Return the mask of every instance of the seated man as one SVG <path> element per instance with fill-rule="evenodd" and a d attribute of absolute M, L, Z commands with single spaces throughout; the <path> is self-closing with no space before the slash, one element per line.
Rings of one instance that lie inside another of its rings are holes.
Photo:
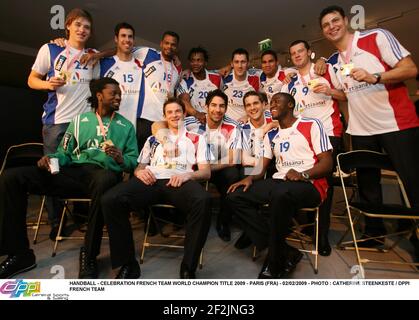
<path fill-rule="evenodd" d="M 169 131 L 166 138 L 179 146 L 177 155 L 171 157 L 165 154 L 163 146 L 153 135 L 148 138 L 139 157 L 139 164 L 135 172 L 135 176 L 125 183 L 120 184 L 109 190 L 103 197 L 102 206 L 109 234 L 111 258 L 113 268 L 121 267 L 116 278 L 140 278 L 140 267 L 135 258 L 134 243 L 129 221 L 129 212 L 143 210 L 150 205 L 158 203 L 171 203 L 186 216 L 186 233 L 184 255 L 180 270 L 180 278 L 194 278 L 201 251 L 205 243 L 211 222 L 210 203 L 210 196 L 198 182 L 200 180 L 209 180 L 211 172 L 206 157 L 207 148 L 204 140 L 201 136 L 185 131 L 183 123 L 185 108 L 183 102 L 176 98 L 170 98 L 163 104 L 163 112 Z M 199 170 L 193 171 L 193 167 L 197 164 Z"/>
<path fill-rule="evenodd" d="M 185 126 L 187 130 L 202 136 L 208 145 L 208 150 L 211 172 L 211 177 L 210 182 L 214 183 L 220 195 L 220 209 L 217 216 L 216 229 L 219 236 L 223 241 L 231 241 L 231 236 L 230 225 L 232 218 L 232 212 L 226 205 L 224 200 L 229 186 L 234 183 L 240 180 L 240 172 L 236 165 L 240 163 L 240 154 L 242 146 L 241 128 L 239 123 L 226 116 L 228 101 L 228 97 L 221 90 L 217 89 L 208 93 L 205 104 L 206 114 L 206 119 L 205 123 L 201 123 L 197 118 L 191 116 L 185 119 Z M 153 126 L 153 132 L 157 133 L 159 129 L 167 128 L 166 122 L 156 122 Z M 162 140 L 168 153 L 176 153 L 177 148 L 173 148 L 173 144 L 167 143 Z"/>
<path fill-rule="evenodd" d="M 270 111 L 264 110 L 267 103 L 266 94 L 254 91 L 248 91 L 243 98 L 243 102 L 248 120 L 246 123 L 242 124 L 242 131 L 243 145 L 247 146 L 242 151 L 242 164 L 244 168 L 243 175 L 257 175 L 262 171 L 263 165 L 263 138 L 265 133 L 277 125 L 272 123 L 272 117 Z M 251 239 L 243 232 L 235 244 L 236 249 L 243 249 L 251 245 Z"/>
<path fill-rule="evenodd" d="M 332 160 L 330 142 L 320 121 L 316 119 L 294 117 L 293 112 L 295 101 L 291 95 L 284 93 L 277 93 L 271 99 L 271 111 L 273 119 L 279 121 L 279 128 L 273 129 L 265 135 L 264 140 L 263 171 L 259 174 L 254 176 L 250 175 L 229 187 L 227 199 L 240 221 L 245 232 L 259 249 L 263 249 L 268 246 L 269 252 L 258 278 L 284 278 L 293 270 L 303 255 L 296 249 L 286 244 L 286 238 L 292 218 L 299 208 L 308 207 L 316 207 L 325 199 L 328 185 L 325 177 L 332 169 Z M 263 177 L 269 162 L 275 155 L 277 172 L 269 179 L 257 181 Z M 269 204 L 269 224 L 258 214 L 258 208 L 265 203 Z"/>
<path fill-rule="evenodd" d="M 96 262 L 96 257 L 99 253 L 104 223 L 100 205 L 101 195 L 108 189 L 121 180 L 123 171 L 133 171 L 138 153 L 134 126 L 126 119 L 114 111 L 119 109 L 121 98 L 121 93 L 118 82 L 110 78 L 103 78 L 98 80 L 91 80 L 90 87 L 92 96 L 89 100 L 94 111 L 84 113 L 74 118 L 65 133 L 57 152 L 43 157 L 38 161 L 38 166 L 13 168 L 5 171 L 0 178 L 0 251 L 9 254 L 0 266 L 0 278 L 8 278 L 36 267 L 35 256 L 29 245 L 26 228 L 27 193 L 63 197 L 90 197 L 92 201 L 90 206 L 87 231 L 85 237 L 85 244 L 80 253 L 80 278 L 96 278 L 98 274 Z M 50 174 L 50 158 L 57 158 L 61 167 L 57 174 Z"/>

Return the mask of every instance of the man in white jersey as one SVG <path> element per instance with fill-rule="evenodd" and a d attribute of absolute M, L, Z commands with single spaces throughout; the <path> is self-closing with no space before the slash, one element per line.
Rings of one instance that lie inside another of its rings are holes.
<path fill-rule="evenodd" d="M 243 98 L 246 93 L 250 91 L 254 91 L 258 92 L 260 88 L 260 83 L 258 75 L 252 75 L 248 74 L 249 53 L 243 48 L 239 48 L 233 51 L 231 62 L 232 72 L 223 79 L 224 84 L 223 89 L 224 93 L 228 96 L 228 107 L 226 115 L 234 120 L 244 122 L 248 120 L 243 105 Z"/>
<path fill-rule="evenodd" d="M 217 73 L 209 71 L 206 68 L 208 61 L 208 51 L 201 47 L 196 47 L 189 50 L 188 58 L 190 65 L 190 74 L 185 75 L 185 78 L 181 81 L 177 90 L 177 94 L 183 101 L 186 107 L 187 115 L 193 116 L 198 119 L 201 123 L 205 123 L 206 119 L 206 112 L 205 103 L 208 92 L 222 88 L 222 77 Z"/>
<path fill-rule="evenodd" d="M 211 168 L 211 178 L 210 182 L 214 183 L 220 194 L 220 210 L 217 217 L 216 224 L 216 229 L 219 236 L 223 241 L 231 241 L 231 236 L 230 225 L 232 217 L 231 209 L 227 205 L 225 201 L 225 197 L 229 186 L 240 179 L 240 173 L 237 164 L 240 163 L 239 159 L 242 147 L 242 142 L 241 131 L 239 123 L 227 117 L 226 113 L 228 101 L 228 97 L 219 89 L 209 92 L 206 101 L 206 124 L 202 124 L 195 117 L 189 117 L 185 119 L 186 128 L 190 131 L 204 136 L 208 147 L 208 156 L 210 160 Z"/>
<path fill-rule="evenodd" d="M 139 157 L 139 164 L 135 172 L 135 176 L 128 181 L 113 188 L 103 196 L 102 206 L 109 233 L 112 264 L 113 268 L 120 267 L 117 278 L 138 278 L 140 274 L 140 268 L 135 258 L 135 248 L 129 221 L 129 212 L 145 209 L 150 205 L 167 201 L 172 204 L 186 216 L 186 233 L 184 255 L 180 270 L 180 278 L 194 278 L 201 251 L 205 243 L 211 222 L 210 203 L 210 196 L 197 181 L 209 179 L 211 174 L 206 155 L 207 146 L 202 136 L 188 132 L 184 130 L 183 121 L 185 110 L 182 100 L 171 97 L 164 104 L 163 108 L 164 116 L 167 121 L 169 132 L 168 137 L 172 142 L 180 145 L 179 154 L 171 159 L 164 154 L 163 147 L 154 136 L 148 138 Z M 197 164 L 199 170 L 193 171 L 193 166 Z"/>
<path fill-rule="evenodd" d="M 283 86 L 282 92 L 290 93 L 296 101 L 296 106 L 293 113 L 297 116 L 300 115 L 304 117 L 319 119 L 322 123 L 333 147 L 333 156 L 334 162 L 340 148 L 343 129 L 343 125 L 340 119 L 340 114 L 338 100 L 344 101 L 346 98 L 332 68 L 329 64 L 326 73 L 321 76 L 316 75 L 314 65 L 311 61 L 310 57 L 312 52 L 308 43 L 304 40 L 297 40 L 290 43 L 289 50 L 291 59 L 297 72 L 288 85 Z M 328 241 L 328 233 L 330 225 L 330 213 L 333 197 L 333 187 L 328 188 L 328 195 L 320 210 L 319 237 L 319 254 L 325 256 L 329 256 L 331 252 L 331 248 Z M 333 180 L 332 172 L 327 178 L 330 186 L 332 186 Z"/>
<path fill-rule="evenodd" d="M 176 55 L 180 38 L 178 34 L 172 31 L 166 31 L 163 34 L 160 44 L 161 51 L 152 48 L 144 47 L 137 47 L 133 49 L 133 57 L 139 61 L 143 69 L 139 100 L 137 108 L 137 137 L 139 149 L 141 150 L 146 140 L 151 134 L 151 126 L 154 121 L 159 121 L 163 120 L 162 107 L 167 98 L 175 95 L 175 90 L 180 80 L 181 67 Z M 97 53 L 90 54 L 87 61 L 95 61 L 102 58 L 115 55 L 115 50 L 112 49 Z"/>
<path fill-rule="evenodd" d="M 353 149 L 364 149 L 387 153 L 406 188 L 407 194 L 412 206 L 419 207 L 419 135 L 419 120 L 412 102 L 409 98 L 407 89 L 403 81 L 414 78 L 418 71 L 409 53 L 388 30 L 376 29 L 352 33 L 348 29 L 348 20 L 342 8 L 335 6 L 325 8 L 321 13 L 319 19 L 324 36 L 339 50 L 329 58 L 329 62 L 333 66 L 338 79 L 344 88 L 348 101 L 349 119 L 347 132 L 352 135 L 352 143 Z M 380 183 L 380 170 L 358 170 L 357 175 L 362 201 L 378 204 L 382 203 L 382 195 Z M 365 234 L 376 236 L 382 235 L 385 229 L 380 219 L 370 219 L 366 218 Z M 369 246 L 377 244 L 373 239 L 367 243 L 363 242 L 359 245 Z"/>
<path fill-rule="evenodd" d="M 264 136 L 264 170 L 257 176 L 248 176 L 230 187 L 227 199 L 241 223 L 243 228 L 259 250 L 268 247 L 268 254 L 258 278 L 283 278 L 288 277 L 302 257 L 302 252 L 286 244 L 286 237 L 289 233 L 288 228 L 294 215 L 300 208 L 317 206 L 325 199 L 327 192 L 327 183 L 325 176 L 331 172 L 332 166 L 331 146 L 322 124 L 319 120 L 293 116 L 295 101 L 291 95 L 284 93 L 277 93 L 271 99 L 271 111 L 273 119 L 279 121 L 279 128 L 273 129 Z M 261 181 L 269 163 L 275 155 L 277 172 L 272 177 Z M 258 208 L 267 203 L 269 204 L 269 224 L 265 219 L 261 219 Z"/>
<path fill-rule="evenodd" d="M 139 103 L 141 83 L 142 83 L 142 70 L 140 61 L 134 58 L 132 53 L 134 44 L 135 34 L 134 28 L 129 24 L 125 22 L 115 25 L 115 42 L 117 49 L 116 55 L 110 57 L 104 58 L 100 60 L 100 77 L 112 77 L 119 82 L 122 94 L 119 113 L 129 120 L 135 127 L 137 120 L 137 108 Z"/>
<path fill-rule="evenodd" d="M 280 92 L 285 80 L 286 76 L 285 72 L 281 68 L 278 63 L 278 60 L 276 52 L 272 50 L 267 50 L 261 53 L 261 65 L 262 71 L 260 75 L 260 90 L 266 94 L 268 98 L 269 103 L 274 93 Z"/>
<path fill-rule="evenodd" d="M 243 99 L 244 106 L 248 120 L 247 122 L 241 125 L 242 131 L 243 145 L 247 146 L 243 150 L 242 164 L 246 167 L 244 173 L 247 175 L 260 173 L 262 169 L 263 149 L 263 138 L 266 132 L 272 128 L 272 117 L 270 111 L 264 110 L 264 106 L 262 93 L 254 91 L 251 91 L 246 93 Z"/>
<path fill-rule="evenodd" d="M 137 111 L 137 139 L 141 149 L 147 137 L 151 135 L 151 126 L 153 122 L 163 120 L 162 107 L 167 98 L 175 95 L 175 90 L 180 80 L 180 73 L 181 69 L 179 65 L 175 65 L 174 61 L 177 51 L 178 44 L 180 39 L 177 33 L 170 31 L 166 31 L 163 35 L 160 44 L 161 52 L 151 48 L 142 47 L 135 49 L 133 54 L 135 58 L 139 60 L 143 67 L 143 90 L 140 95 L 140 100 Z"/>
<path fill-rule="evenodd" d="M 88 52 L 92 52 L 92 49 L 86 49 L 85 45 L 91 34 L 92 22 L 92 17 L 87 11 L 77 8 L 70 11 L 66 18 L 65 24 L 67 41 L 65 48 L 51 43 L 43 45 L 39 51 L 28 79 L 28 84 L 31 89 L 48 90 L 48 99 L 44 106 L 44 112 L 42 117 L 43 127 L 42 131 L 44 150 L 45 154 L 56 152 L 58 146 L 71 120 L 77 115 L 90 110 L 86 99 L 90 96 L 89 81 L 98 76 L 96 69 L 90 65 L 81 65 L 80 60 L 81 56 Z M 47 203 L 48 216 L 52 228 L 50 238 L 54 239 L 58 228 L 58 214 L 61 210 L 60 204 L 55 200 L 48 198 Z M 42 79 L 46 76 L 46 80 Z"/>
<path fill-rule="evenodd" d="M 270 111 L 265 110 L 264 93 L 253 91 L 251 91 L 246 93 L 243 99 L 244 107 L 249 120 L 246 123 L 242 125 L 242 131 L 243 145 L 247 146 L 242 151 L 242 164 L 244 168 L 243 175 L 256 175 L 262 172 L 263 168 L 263 154 L 264 148 L 263 139 L 266 132 L 270 130 L 272 122 L 272 117 Z M 251 240 L 244 231 L 234 245 L 238 249 L 243 249 L 251 245 Z"/>

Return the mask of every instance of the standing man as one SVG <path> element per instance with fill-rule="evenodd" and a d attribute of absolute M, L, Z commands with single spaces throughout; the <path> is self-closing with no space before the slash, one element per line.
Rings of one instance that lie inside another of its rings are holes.
<path fill-rule="evenodd" d="M 181 98 L 185 105 L 187 113 L 187 115 L 196 117 L 201 123 L 205 123 L 206 117 L 205 101 L 208 94 L 211 91 L 222 88 L 222 77 L 217 73 L 209 71 L 206 69 L 208 61 L 208 53 L 203 47 L 196 47 L 189 50 L 188 58 L 190 65 L 191 74 L 187 75 L 181 82 L 177 90 L 177 95 Z"/>
<path fill-rule="evenodd" d="M 48 90 L 48 101 L 43 105 L 44 111 L 42 118 L 43 127 L 42 131 L 44 150 L 44 154 L 55 153 L 59 144 L 70 122 L 75 116 L 87 111 L 89 107 L 87 101 L 89 94 L 89 82 L 98 76 L 97 70 L 90 65 L 81 65 L 80 58 L 85 54 L 94 50 L 84 48 L 91 34 L 92 26 L 92 18 L 89 12 L 82 9 L 76 8 L 69 12 L 66 18 L 65 25 L 67 42 L 65 48 L 52 43 L 44 44 L 39 51 L 28 79 L 28 84 L 31 89 Z M 58 229 L 58 217 L 61 206 L 56 199 L 47 198 L 48 219 L 51 225 L 50 239 L 54 240 Z"/>
<path fill-rule="evenodd" d="M 273 129 L 265 135 L 264 140 L 263 171 L 259 174 L 254 176 L 250 175 L 229 187 L 227 199 L 241 223 L 244 230 L 259 250 L 268 247 L 268 254 L 258 278 L 285 278 L 292 272 L 302 257 L 302 253 L 287 244 L 286 240 L 292 218 L 300 208 L 317 206 L 326 198 L 327 184 L 325 177 L 332 169 L 331 147 L 320 120 L 297 117 L 293 115 L 295 100 L 291 95 L 284 93 L 277 93 L 271 99 L 271 111 L 273 119 L 279 121 L 279 128 Z M 262 180 L 268 164 L 275 155 L 277 172 L 270 178 Z M 267 203 L 269 204 L 269 223 L 260 217 L 259 207 Z"/>
<path fill-rule="evenodd" d="M 229 186 L 240 179 L 240 173 L 237 164 L 240 164 L 240 157 L 242 146 L 241 128 L 239 124 L 235 121 L 226 116 L 228 101 L 227 95 L 218 89 L 209 93 L 206 100 L 206 124 L 202 124 L 195 117 L 189 117 L 185 119 L 185 123 L 187 130 L 204 136 L 209 149 L 209 154 L 211 169 L 211 178 L 210 182 L 214 183 L 220 195 L 220 209 L 216 221 L 216 229 L 219 236 L 222 240 L 227 242 L 231 240 L 231 234 L 230 227 L 232 216 L 232 212 L 225 201 L 225 197 Z"/>
<path fill-rule="evenodd" d="M 161 51 L 152 48 L 144 47 L 137 47 L 133 49 L 133 57 L 139 61 L 143 69 L 143 73 L 140 88 L 140 94 L 136 112 L 137 120 L 137 138 L 139 149 L 141 150 L 146 140 L 151 134 L 151 126 L 153 122 L 163 120 L 162 106 L 168 98 L 174 96 L 176 88 L 180 80 L 181 67 L 176 55 L 180 38 L 178 34 L 172 31 L 166 31 L 163 34 L 160 44 Z M 86 61 L 96 61 L 102 58 L 115 55 L 115 50 L 111 49 L 98 53 L 91 53 Z"/>
<path fill-rule="evenodd" d="M 272 50 L 267 50 L 261 53 L 261 64 L 262 72 L 260 75 L 260 82 L 261 86 L 260 88 L 262 92 L 266 93 L 268 99 L 269 104 L 273 95 L 274 94 L 280 92 L 284 83 L 286 76 L 285 72 L 281 70 L 278 60 L 276 52 Z"/>
<path fill-rule="evenodd" d="M 295 115 L 301 115 L 304 117 L 320 119 L 333 147 L 333 155 L 334 163 L 340 147 L 343 129 L 343 125 L 340 119 L 340 114 L 338 100 L 345 101 L 346 97 L 341 87 L 332 68 L 328 63 L 326 73 L 322 76 L 316 76 L 314 69 L 314 63 L 310 61 L 311 51 L 309 44 L 303 40 L 297 40 L 292 42 L 289 48 L 291 59 L 297 71 L 296 76 L 292 78 L 290 83 L 282 88 L 283 92 L 290 93 L 296 101 L 296 106 L 294 111 Z M 328 239 L 328 233 L 330 225 L 330 214 L 333 197 L 333 177 L 331 172 L 327 177 L 329 186 L 327 198 L 322 205 L 320 209 L 319 236 L 319 254 L 325 256 L 329 256 L 331 252 L 331 248 Z"/>
<path fill-rule="evenodd" d="M 110 57 L 104 58 L 100 60 L 100 76 L 113 78 L 119 82 L 122 94 L 121 104 L 119 109 L 119 113 L 129 120 L 136 128 L 137 116 L 137 111 L 140 100 L 140 93 L 143 73 L 140 61 L 134 58 L 132 53 L 134 44 L 135 34 L 134 28 L 128 23 L 123 22 L 115 25 L 115 38 L 114 38 L 117 49 L 116 55 Z"/>
<path fill-rule="evenodd" d="M 121 93 L 118 82 L 109 78 L 104 78 L 97 80 L 93 80 L 90 85 L 92 95 L 89 100 L 94 111 L 84 113 L 75 117 L 68 127 L 56 153 L 46 155 L 38 161 L 38 167 L 22 167 L 9 169 L 4 172 L 0 178 L 0 251 L 9 255 L 0 265 L 0 278 L 8 278 L 36 267 L 35 256 L 29 245 L 26 227 L 27 193 L 66 197 L 91 197 L 91 202 L 87 229 L 84 244 L 80 251 L 80 261 L 79 278 L 98 278 L 98 273 L 96 257 L 99 253 L 104 225 L 100 202 L 101 198 L 105 191 L 121 181 L 123 171 L 132 171 L 135 167 L 136 159 L 138 155 L 137 145 L 135 139 L 135 130 L 131 123 L 122 116 L 115 112 L 119 107 L 121 99 Z M 58 174 L 50 174 L 50 158 L 58 158 L 60 169 Z"/>
<path fill-rule="evenodd" d="M 247 71 L 248 70 L 249 56 L 248 51 L 242 48 L 235 49 L 232 54 L 231 66 L 233 70 L 228 76 L 224 78 L 224 84 L 223 91 L 228 97 L 229 106 L 226 115 L 236 121 L 245 122 L 248 120 L 243 105 L 243 98 L 246 93 L 250 91 L 254 91 L 258 92 L 260 88 L 260 84 L 259 77 L 255 75 L 249 75 Z"/>
<path fill-rule="evenodd" d="M 180 278 L 194 278 L 200 254 L 206 240 L 211 221 L 210 206 L 210 196 L 198 182 L 200 180 L 206 180 L 210 178 L 210 168 L 206 158 L 206 145 L 203 137 L 187 132 L 184 128 L 183 123 L 185 108 L 181 100 L 172 97 L 167 100 L 163 106 L 164 116 L 167 122 L 169 131 L 168 139 L 179 146 L 179 154 L 172 158 L 167 157 L 164 152 L 163 147 L 154 136 L 149 137 L 146 142 L 139 158 L 139 164 L 135 172 L 135 176 L 125 183 L 120 184 L 107 192 L 104 196 L 102 204 L 109 233 L 112 264 L 113 268 L 120 267 L 117 278 L 140 278 L 140 267 L 135 258 L 135 248 L 129 221 L 129 212 L 144 209 L 150 205 L 167 201 L 177 207 L 186 216 L 186 232 L 184 256 L 180 269 Z M 197 164 L 198 170 L 194 171 L 193 166 Z"/>
<path fill-rule="evenodd" d="M 162 106 L 167 99 L 174 96 L 175 90 L 180 80 L 180 75 L 181 69 L 180 65 L 175 65 L 174 60 L 175 59 L 180 38 L 177 33 L 171 31 L 167 31 L 163 33 L 160 45 L 161 52 L 151 48 L 142 47 L 135 49 L 133 54 L 135 58 L 139 60 L 143 67 L 143 79 L 142 90 L 137 111 L 137 137 L 140 150 L 151 133 L 151 126 L 154 121 L 159 121 L 163 120 Z"/>
<path fill-rule="evenodd" d="M 319 20 L 324 36 L 339 50 L 330 57 L 329 61 L 332 65 L 339 81 L 344 88 L 348 101 L 349 119 L 347 132 L 352 136 L 353 150 L 364 149 L 387 153 L 405 186 L 411 205 L 419 208 L 419 120 L 412 102 L 409 98 L 407 89 L 403 81 L 413 78 L 417 75 L 418 70 L 408 52 L 389 31 L 382 29 L 375 29 L 352 33 L 348 29 L 348 20 L 342 8 L 337 6 L 331 6 L 324 9 L 320 14 Z M 382 203 L 382 196 L 380 184 L 380 170 L 358 170 L 357 174 L 361 197 L 363 201 L 378 204 Z M 370 219 L 366 217 L 365 234 L 373 236 L 381 235 L 386 232 L 382 221 L 378 219 Z M 368 243 L 363 242 L 359 245 L 375 245 L 376 241 L 372 240 Z"/>

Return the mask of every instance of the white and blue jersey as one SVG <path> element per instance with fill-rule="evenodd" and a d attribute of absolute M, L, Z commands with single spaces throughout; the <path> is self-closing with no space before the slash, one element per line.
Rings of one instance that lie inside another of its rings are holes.
<path fill-rule="evenodd" d="M 148 165 L 146 168 L 150 170 L 157 179 L 170 179 L 172 176 L 194 171 L 194 165 L 207 163 L 206 152 L 207 147 L 204 140 L 203 136 L 186 131 L 177 135 L 169 134 L 168 137 L 169 141 L 178 145 L 179 154 L 173 158 L 166 157 L 163 146 L 154 136 L 150 136 L 147 140 L 138 158 L 138 163 Z"/>
<path fill-rule="evenodd" d="M 243 148 L 248 152 L 250 156 L 258 158 L 263 158 L 263 128 L 255 128 L 249 119 L 246 123 L 241 125 L 242 135 L 242 142 Z M 264 126 L 267 124 L 272 122 L 272 116 L 270 111 L 266 110 L 264 112 Z"/>
<path fill-rule="evenodd" d="M 338 81 L 334 72 L 330 64 L 327 64 L 327 72 L 322 76 L 315 75 L 314 66 L 312 62 L 309 73 L 303 77 L 298 73 L 292 78 L 290 83 L 282 87 L 281 91 L 290 94 L 294 97 L 295 101 L 294 115 L 310 118 L 317 118 L 322 122 L 328 136 L 341 137 L 343 132 L 343 125 L 340 119 L 340 114 L 338 101 L 331 96 L 321 93 L 314 93 L 313 88 L 318 84 L 324 84 L 330 88 L 341 90 L 342 87 Z"/>
<path fill-rule="evenodd" d="M 206 158 L 209 159 L 211 164 L 219 163 L 220 160 L 228 158 L 228 152 L 231 148 L 233 150 L 242 149 L 242 138 L 241 129 L 239 123 L 225 116 L 220 125 L 217 129 L 211 129 L 205 124 L 201 123 L 193 116 L 185 118 L 185 126 L 188 131 L 198 134 L 204 137 L 207 144 L 207 154 Z"/>
<path fill-rule="evenodd" d="M 196 79 L 193 73 L 183 79 L 180 83 L 177 89 L 177 94 L 178 96 L 185 93 L 189 94 L 192 107 L 199 112 L 207 113 L 206 112 L 205 104 L 208 93 L 214 90 L 222 88 L 222 77 L 217 73 L 205 70 L 206 76 L 204 80 L 200 80 Z"/>
<path fill-rule="evenodd" d="M 276 166 L 277 172 L 273 175 L 273 179 L 284 179 L 288 171 L 292 169 L 298 172 L 303 172 L 312 168 L 318 161 L 317 155 L 332 150 L 331 144 L 322 124 L 318 119 L 298 117 L 292 126 L 284 129 L 278 128 L 273 129 L 266 134 L 264 138 L 264 157 L 269 159 L 276 158 Z M 325 178 L 310 180 L 321 195 L 323 201 L 326 197 L 328 185 Z"/>
<path fill-rule="evenodd" d="M 237 121 L 246 116 L 246 113 L 244 109 L 243 99 L 244 95 L 248 92 L 253 91 L 259 92 L 260 85 L 260 81 L 259 76 L 246 74 L 246 79 L 242 81 L 239 81 L 235 78 L 234 73 L 232 73 L 223 79 L 224 83 L 223 89 L 224 93 L 228 96 L 228 105 L 226 113 L 227 116 Z"/>
<path fill-rule="evenodd" d="M 64 48 L 52 43 L 50 44 L 44 44 L 40 49 L 33 65 L 32 70 L 42 75 L 47 75 L 47 80 L 52 77 L 58 77 L 63 78 L 67 83 L 63 86 L 58 88 L 54 91 L 49 91 L 47 101 L 44 105 L 44 112 L 42 116 L 42 120 L 43 124 L 57 124 L 70 123 L 73 118 L 82 113 L 89 111 L 89 105 L 86 100 L 90 95 L 89 83 L 93 79 L 98 77 L 98 68 L 90 65 L 81 65 L 79 60 L 83 54 L 94 51 L 89 49 L 78 50 L 68 46 Z"/>
<path fill-rule="evenodd" d="M 139 106 L 141 93 L 144 92 L 144 83 L 142 80 L 142 70 L 141 63 L 136 59 L 132 58 L 131 61 L 122 61 L 116 56 L 101 59 L 100 64 L 100 77 L 109 77 L 114 79 L 119 82 L 122 96 L 121 97 L 121 101 L 119 109 L 119 113 L 126 118 L 136 127 L 137 111 Z"/>
<path fill-rule="evenodd" d="M 139 101 L 137 111 L 137 118 L 146 119 L 150 121 L 163 121 L 163 105 L 169 96 L 174 96 L 175 89 L 178 85 L 180 78 L 180 69 L 177 68 L 172 61 L 166 61 L 162 59 L 160 51 L 146 47 L 134 48 L 133 54 L 134 58 L 138 60 L 143 67 L 143 74 L 141 88 L 145 88 L 140 93 Z"/>

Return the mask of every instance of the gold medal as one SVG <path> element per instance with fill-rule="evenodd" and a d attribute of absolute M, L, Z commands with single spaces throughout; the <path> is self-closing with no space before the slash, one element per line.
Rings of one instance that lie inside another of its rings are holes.
<path fill-rule="evenodd" d="M 311 79 L 307 84 L 310 90 L 313 90 L 315 86 L 316 87 L 319 83 L 319 80 L 317 79 Z"/>
<path fill-rule="evenodd" d="M 105 141 L 101 144 L 102 151 L 103 150 L 107 149 L 105 148 L 107 147 L 114 146 L 113 142 L 109 139 Z"/>
<path fill-rule="evenodd" d="M 59 75 L 59 79 L 60 78 L 67 83 L 69 82 L 71 78 L 71 73 L 72 75 L 71 71 L 60 71 Z"/>
<path fill-rule="evenodd" d="M 348 63 L 350 64 L 345 64 L 340 67 L 341 75 L 344 76 L 349 76 L 351 72 L 351 71 L 354 67 L 354 64 L 352 63 Z"/>

